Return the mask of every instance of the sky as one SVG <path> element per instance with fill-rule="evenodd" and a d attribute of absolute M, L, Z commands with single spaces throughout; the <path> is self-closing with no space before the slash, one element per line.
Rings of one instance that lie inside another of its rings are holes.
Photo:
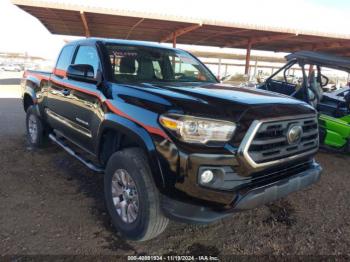
<path fill-rule="evenodd" d="M 350 35 L 350 21 L 349 17 L 350 9 L 350 0 L 344 0 L 255 0 L 218 0 L 214 1 L 192 0 L 154 0 L 150 1 L 146 0 L 87 0 L 83 1 L 75 0 L 65 0 L 61 1 L 53 0 L 45 0 L 48 2 L 62 2 L 74 4 L 111 8 L 125 10 L 131 10 L 152 13 L 156 13 L 196 18 L 201 18 L 247 24 L 257 24 L 267 26 L 282 27 L 319 32 L 325 32 L 339 34 L 346 34 Z M 31 55 L 36 55 L 51 59 L 55 59 L 66 38 L 70 40 L 70 36 L 63 36 L 53 35 L 35 18 L 15 6 L 8 0 L 0 0 L 0 52 L 26 52 Z"/>

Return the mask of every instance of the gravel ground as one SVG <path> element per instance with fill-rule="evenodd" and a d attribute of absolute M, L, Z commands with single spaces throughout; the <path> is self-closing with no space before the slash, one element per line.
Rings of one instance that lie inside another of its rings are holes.
<path fill-rule="evenodd" d="M 310 255 L 350 255 L 350 189 L 349 156 L 333 154 L 322 152 L 317 155 L 317 160 L 323 165 L 324 173 L 319 183 L 303 191 L 294 193 L 279 201 L 253 210 L 238 214 L 207 226 L 195 226 L 171 222 L 167 230 L 156 239 L 143 243 L 136 243 L 122 240 L 112 227 L 103 200 L 103 176 L 94 174 L 60 149 L 53 145 L 43 150 L 33 151 L 27 148 L 24 133 L 24 116 L 19 99 L 0 98 L 0 254 L 21 255 L 51 254 L 56 255 L 93 254 L 131 255 L 142 254 L 155 255 L 178 254 L 211 255 L 220 256 L 237 254 Z"/>

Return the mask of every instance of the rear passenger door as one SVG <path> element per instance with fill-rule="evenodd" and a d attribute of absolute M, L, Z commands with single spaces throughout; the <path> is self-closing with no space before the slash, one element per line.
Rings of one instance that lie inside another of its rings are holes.
<path fill-rule="evenodd" d="M 63 106 L 59 108 L 56 113 L 62 123 L 59 131 L 60 131 L 70 140 L 88 151 L 93 152 L 94 150 L 93 138 L 95 135 L 94 130 L 97 130 L 97 127 L 103 116 L 101 101 L 105 96 L 97 89 L 96 84 L 64 78 L 62 78 L 59 85 L 61 92 L 61 101 L 63 101 Z M 71 64 L 88 64 L 93 67 L 95 76 L 100 68 L 100 59 L 96 47 L 93 45 L 81 45 L 76 47 L 76 49 Z"/>

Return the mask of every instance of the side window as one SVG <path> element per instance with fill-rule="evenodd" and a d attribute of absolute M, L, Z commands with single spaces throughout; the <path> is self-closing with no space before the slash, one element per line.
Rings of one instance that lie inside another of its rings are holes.
<path fill-rule="evenodd" d="M 97 51 L 94 47 L 90 46 L 80 46 L 76 55 L 74 62 L 74 64 L 87 64 L 91 65 L 94 69 L 95 76 L 99 66 L 99 59 Z"/>
<path fill-rule="evenodd" d="M 58 59 L 55 70 L 55 74 L 60 76 L 64 76 L 65 73 L 62 71 L 66 71 L 68 67 L 71 64 L 72 54 L 75 46 L 69 45 L 63 48 Z"/>

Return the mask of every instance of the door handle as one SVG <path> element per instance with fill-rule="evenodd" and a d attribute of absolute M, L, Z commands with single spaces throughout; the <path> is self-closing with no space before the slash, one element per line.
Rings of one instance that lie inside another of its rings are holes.
<path fill-rule="evenodd" d="M 66 96 L 70 95 L 70 90 L 68 89 L 64 89 L 62 92 L 63 95 Z"/>

